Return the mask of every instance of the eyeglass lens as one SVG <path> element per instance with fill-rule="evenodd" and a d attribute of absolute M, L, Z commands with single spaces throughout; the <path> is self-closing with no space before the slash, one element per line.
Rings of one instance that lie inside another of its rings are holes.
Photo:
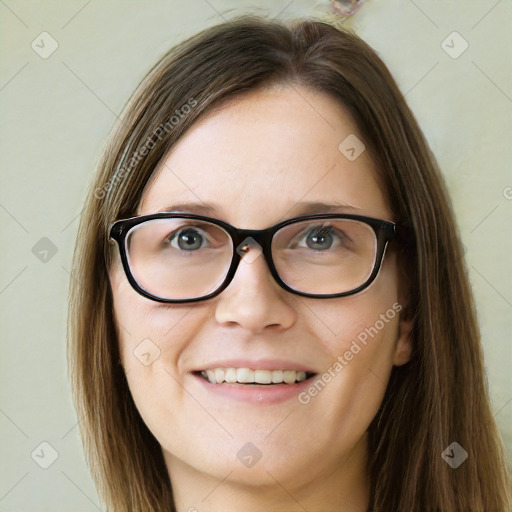
<path fill-rule="evenodd" d="M 131 272 L 140 287 L 157 297 L 176 300 L 196 298 L 210 294 L 223 283 L 231 264 L 234 250 L 232 239 L 226 230 L 217 225 L 206 221 L 178 218 L 148 220 L 132 228 L 126 238 L 126 251 Z M 350 219 L 316 219 L 296 222 L 285 226 L 275 233 L 271 247 L 272 258 L 280 278 L 290 287 L 298 291 L 314 294 L 335 294 L 351 291 L 366 282 L 374 267 L 377 245 L 376 237 L 372 227 L 363 222 Z"/>

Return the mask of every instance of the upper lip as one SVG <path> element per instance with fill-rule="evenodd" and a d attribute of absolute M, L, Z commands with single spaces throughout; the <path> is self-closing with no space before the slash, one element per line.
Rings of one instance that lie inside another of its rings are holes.
<path fill-rule="evenodd" d="M 193 371 L 200 371 L 218 368 L 247 368 L 255 370 L 291 370 L 302 371 L 308 373 L 318 373 L 309 366 L 297 362 L 281 359 L 230 359 L 226 360 L 217 360 L 206 363 L 201 367 Z"/>

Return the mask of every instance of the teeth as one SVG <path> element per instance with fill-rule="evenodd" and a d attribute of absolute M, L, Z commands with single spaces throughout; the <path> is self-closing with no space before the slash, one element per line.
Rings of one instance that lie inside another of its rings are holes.
<path fill-rule="evenodd" d="M 281 370 L 274 370 L 272 373 L 272 382 L 275 383 L 280 383 L 284 381 L 283 377 L 283 373 L 285 373 Z"/>
<path fill-rule="evenodd" d="M 225 381 L 228 383 L 233 383 L 237 382 L 237 372 L 235 368 L 229 368 L 225 369 Z M 219 382 L 217 381 L 217 383 L 221 383 Z"/>
<path fill-rule="evenodd" d="M 255 372 L 252 370 L 245 368 L 238 368 L 236 371 L 237 382 L 240 383 L 253 383 L 254 381 L 254 376 Z"/>
<path fill-rule="evenodd" d="M 278 384 L 282 383 L 291 384 L 304 381 L 307 377 L 306 372 L 291 370 L 254 370 L 247 368 L 216 368 L 202 371 L 201 374 L 210 382 L 215 384 L 230 383 L 257 384 Z"/>
<path fill-rule="evenodd" d="M 223 368 L 218 368 L 214 370 L 214 374 L 215 382 L 223 382 L 225 379 L 226 373 Z"/>
<path fill-rule="evenodd" d="M 284 376 L 283 375 L 284 382 L 288 384 L 292 384 L 295 382 L 296 378 L 296 372 L 294 371 L 287 370 L 283 372 Z"/>
<path fill-rule="evenodd" d="M 272 382 L 272 378 L 273 372 L 268 371 L 264 370 L 255 370 L 254 375 L 254 381 L 255 383 L 264 384 L 269 384 Z"/>

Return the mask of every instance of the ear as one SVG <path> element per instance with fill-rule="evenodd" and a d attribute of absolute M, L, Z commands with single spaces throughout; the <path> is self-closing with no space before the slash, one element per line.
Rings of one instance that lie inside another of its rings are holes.
<path fill-rule="evenodd" d="M 404 365 L 406 363 L 411 359 L 412 353 L 412 337 L 413 315 L 410 314 L 407 307 L 400 314 L 398 334 L 393 355 L 393 365 L 398 366 Z"/>

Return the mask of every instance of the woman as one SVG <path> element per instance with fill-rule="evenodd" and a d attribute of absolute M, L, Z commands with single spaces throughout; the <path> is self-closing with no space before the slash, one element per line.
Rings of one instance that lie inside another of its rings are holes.
<path fill-rule="evenodd" d="M 312 20 L 287 25 L 274 21 L 245 17 L 206 30 L 172 49 L 156 64 L 134 94 L 100 164 L 83 213 L 75 253 L 70 306 L 69 364 L 84 443 L 98 490 L 111 511 L 285 511 L 507 511 L 512 503 L 500 438 L 489 406 L 475 311 L 453 215 L 435 159 L 391 75 L 374 51 L 356 36 Z"/>

